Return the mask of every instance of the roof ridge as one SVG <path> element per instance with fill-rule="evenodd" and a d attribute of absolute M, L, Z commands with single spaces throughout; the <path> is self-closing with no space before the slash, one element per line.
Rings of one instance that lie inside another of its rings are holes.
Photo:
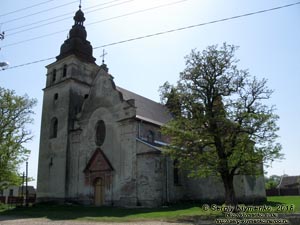
<path fill-rule="evenodd" d="M 138 118 L 145 121 L 156 124 L 160 126 L 168 122 L 172 119 L 172 117 L 168 109 L 165 105 L 161 104 L 143 96 L 118 86 L 116 86 L 116 90 L 122 93 L 124 101 L 125 100 L 135 99 L 136 113 L 136 118 Z"/>
<path fill-rule="evenodd" d="M 136 93 L 124 88 L 120 87 L 121 86 L 116 86 L 117 90 L 119 88 L 131 93 L 132 93 L 139 96 L 152 102 L 160 105 L 166 107 L 164 104 L 157 102 L 151 99 Z"/>

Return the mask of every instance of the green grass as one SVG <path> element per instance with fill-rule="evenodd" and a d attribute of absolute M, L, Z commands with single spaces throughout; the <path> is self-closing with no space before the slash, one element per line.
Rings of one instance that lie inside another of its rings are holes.
<path fill-rule="evenodd" d="M 28 217 L 33 218 L 47 218 L 53 220 L 83 220 L 102 221 L 119 222 L 123 221 L 160 220 L 174 221 L 186 218 L 190 218 L 192 216 L 203 216 L 207 217 L 215 214 L 201 210 L 201 205 L 198 206 L 194 204 L 184 204 L 180 205 L 177 205 L 164 208 L 163 207 L 159 208 L 149 209 L 144 208 L 136 209 L 129 209 L 113 207 L 91 207 L 77 206 L 55 205 L 38 205 L 34 207 L 24 208 L 20 208 L 8 209 L 0 211 L 0 215 Z"/>
<path fill-rule="evenodd" d="M 294 207 L 294 212 L 300 212 L 300 196 L 272 196 L 267 198 L 268 204 L 269 205 L 274 206 L 276 210 L 281 208 L 279 207 L 276 206 L 278 205 L 286 205 L 286 207 L 291 208 L 292 204 Z M 290 211 L 292 210 L 287 210 Z"/>
<path fill-rule="evenodd" d="M 34 206 L 27 208 L 10 208 L 6 206 L 0 207 L 0 215 L 35 218 L 47 218 L 51 220 L 82 220 L 116 222 L 134 221 L 155 220 L 173 221 L 184 220 L 189 220 L 194 217 L 213 218 L 219 216 L 223 217 L 221 212 L 213 212 L 212 210 L 204 211 L 201 204 L 186 204 L 179 204 L 167 207 L 154 208 L 150 209 L 143 208 L 133 209 L 129 209 L 113 207 L 89 207 L 74 205 L 57 205 L 43 204 Z M 273 210 L 279 213 L 278 209 L 278 205 L 290 206 L 293 205 L 295 209 L 295 212 L 300 212 L 300 196 L 280 196 L 276 197 L 269 197 L 265 205 L 272 206 Z M 289 211 L 281 211 L 285 213 Z"/>

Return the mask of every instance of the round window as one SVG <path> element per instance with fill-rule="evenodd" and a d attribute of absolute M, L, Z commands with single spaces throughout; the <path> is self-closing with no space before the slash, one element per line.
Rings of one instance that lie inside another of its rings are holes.
<path fill-rule="evenodd" d="M 95 138 L 95 142 L 97 146 L 101 146 L 103 143 L 105 139 L 106 131 L 105 124 L 103 120 L 101 120 L 97 122 L 96 129 Z"/>

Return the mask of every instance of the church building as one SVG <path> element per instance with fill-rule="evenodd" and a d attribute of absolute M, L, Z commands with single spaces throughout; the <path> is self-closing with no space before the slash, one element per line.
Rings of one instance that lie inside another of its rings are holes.
<path fill-rule="evenodd" d="M 163 136 L 160 132 L 160 127 L 173 118 L 165 106 L 116 85 L 105 64 L 97 65 L 93 56 L 93 47 L 87 39 L 87 34 L 83 24 L 85 20 L 83 12 L 79 8 L 74 17 L 75 22 L 69 33 L 69 37 L 65 40 L 55 61 L 47 66 L 46 83 L 43 100 L 37 187 L 37 196 L 38 202 L 75 202 L 90 205 L 111 205 L 127 207 L 134 207 L 139 206 L 152 207 L 183 200 L 224 200 L 224 189 L 222 183 L 213 178 L 190 179 L 185 176 L 184 172 L 178 171 L 172 160 L 163 153 L 162 147 L 168 143 L 168 138 Z M 263 177 L 240 176 L 235 180 L 236 194 L 239 199 L 250 200 L 257 200 L 265 198 L 264 182 Z"/>

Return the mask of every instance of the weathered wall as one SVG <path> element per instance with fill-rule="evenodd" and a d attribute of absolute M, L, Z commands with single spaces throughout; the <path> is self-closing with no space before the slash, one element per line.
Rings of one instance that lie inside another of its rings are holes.
<path fill-rule="evenodd" d="M 150 146 L 148 144 L 138 141 L 136 142 L 137 146 L 137 187 L 138 205 L 149 207 L 154 207 L 163 204 L 164 200 L 163 192 L 164 188 L 164 179 L 163 181 L 164 176 L 163 163 L 162 157 L 160 151 L 154 149 Z"/>
<path fill-rule="evenodd" d="M 166 202 L 175 202 L 183 200 L 185 197 L 185 192 L 190 188 L 186 186 L 184 174 L 180 171 L 178 171 L 178 183 L 175 183 L 174 178 L 174 171 L 175 173 L 174 166 L 174 162 L 170 157 L 164 156 L 164 167 L 165 173 L 164 171 L 166 183 L 165 188 L 166 198 Z"/>
<path fill-rule="evenodd" d="M 185 188 L 185 198 L 190 200 L 211 201 L 223 202 L 225 193 L 224 189 L 223 184 L 220 178 L 212 177 L 206 178 L 196 178 L 198 179 L 185 178 L 184 184 Z M 239 202 L 250 202 L 252 203 L 259 202 L 265 199 L 265 193 L 263 177 L 243 176 L 236 176 L 234 179 L 234 184 L 236 196 Z"/>
<path fill-rule="evenodd" d="M 92 202 L 94 195 L 93 180 L 88 185 L 85 180 L 83 171 L 94 152 L 98 147 L 102 150 L 113 168 L 112 176 L 110 184 L 106 186 L 105 193 L 105 204 L 109 205 L 113 204 L 118 205 L 136 205 L 136 193 L 135 189 L 136 185 L 135 171 L 136 159 L 135 144 L 136 126 L 135 122 L 131 118 L 135 116 L 135 108 L 131 106 L 121 99 L 120 93 L 114 89 L 114 84 L 111 76 L 102 71 L 98 73 L 96 78 L 93 83 L 89 95 L 84 104 L 81 114 L 75 127 L 78 131 L 71 135 L 79 136 L 80 140 L 78 143 L 74 142 L 71 145 L 71 156 L 72 158 L 70 166 L 72 172 L 70 182 L 70 197 L 81 199 L 86 202 Z M 103 120 L 106 128 L 105 140 L 102 145 L 98 146 L 95 140 L 96 125 L 99 120 Z"/>
<path fill-rule="evenodd" d="M 44 93 L 42 114 L 39 159 L 37 189 L 37 195 L 38 201 L 49 200 L 59 200 L 63 201 L 66 196 L 67 188 L 66 183 L 68 180 L 69 144 L 69 132 L 73 125 L 75 115 L 80 109 L 84 95 L 88 93 L 89 89 L 89 84 L 86 82 L 91 82 L 92 78 L 91 77 L 97 68 L 97 66 L 93 64 L 82 63 L 74 56 L 70 56 L 62 60 L 49 65 L 47 74 L 46 88 L 44 89 Z M 51 120 L 56 117 L 58 122 L 57 137 L 51 137 Z M 62 68 L 66 65 L 67 67 L 67 73 L 63 77 Z M 53 71 L 56 69 L 55 81 L 53 78 Z"/>
<path fill-rule="evenodd" d="M 265 183 L 264 176 L 262 175 L 258 177 L 254 176 L 244 176 L 244 180 L 245 188 L 244 186 L 245 196 L 243 198 L 245 202 L 254 203 L 265 201 L 266 199 Z"/>

